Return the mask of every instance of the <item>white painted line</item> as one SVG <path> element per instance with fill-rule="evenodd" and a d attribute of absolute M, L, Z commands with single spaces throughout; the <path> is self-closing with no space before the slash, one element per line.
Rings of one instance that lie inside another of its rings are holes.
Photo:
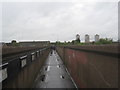
<path fill-rule="evenodd" d="M 78 89 L 78 88 L 76 84 L 68 71 L 66 67 L 65 68 L 72 81 L 76 88 Z"/>
<path fill-rule="evenodd" d="M 50 66 L 48 66 L 47 69 L 47 71 L 50 71 Z"/>
<path fill-rule="evenodd" d="M 60 65 L 57 65 L 57 68 L 60 68 Z"/>
<path fill-rule="evenodd" d="M 62 78 L 62 76 L 59 77 Z"/>

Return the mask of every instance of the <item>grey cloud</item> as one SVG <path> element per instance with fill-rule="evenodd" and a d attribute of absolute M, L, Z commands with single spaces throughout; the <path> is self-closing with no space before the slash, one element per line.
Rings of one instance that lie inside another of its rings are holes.
<path fill-rule="evenodd" d="M 99 36 L 104 37 L 113 37 L 116 41 L 118 37 L 117 35 L 118 31 L 117 26 L 117 18 L 118 20 L 117 14 L 118 16 L 117 7 L 117 3 L 108 2 L 106 3 L 76 3 L 66 2 L 68 3 L 63 2 L 59 2 L 33 3 L 27 3 L 23 2 L 25 3 L 4 3 L 3 6 L 3 41 L 11 41 L 12 39 L 21 40 L 48 40 L 55 41 L 58 39 L 62 41 L 65 41 L 75 39 L 75 36 L 78 32 L 81 36 L 82 41 L 84 40 L 84 36 L 85 34 L 89 34 L 91 36 L 91 40 L 93 40 L 96 33 L 101 35 Z"/>

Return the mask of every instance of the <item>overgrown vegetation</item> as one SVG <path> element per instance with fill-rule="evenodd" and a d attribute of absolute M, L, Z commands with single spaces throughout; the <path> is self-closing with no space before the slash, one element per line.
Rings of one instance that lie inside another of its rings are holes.
<path fill-rule="evenodd" d="M 19 42 L 18 44 L 16 40 L 12 40 L 11 43 L 12 46 L 19 46 Z"/>
<path fill-rule="evenodd" d="M 97 42 L 94 44 L 112 44 L 113 42 L 113 40 L 112 39 L 104 38 L 106 39 L 102 38 Z"/>
<path fill-rule="evenodd" d="M 80 42 L 80 40 L 73 40 L 70 42 L 71 41 L 66 42 L 65 40 L 65 42 L 55 41 L 57 42 L 54 44 L 58 45 L 95 45 L 108 44 L 112 44 L 113 42 L 113 40 L 108 38 L 102 38 L 97 42 L 93 42 L 95 41 L 88 43 Z"/>

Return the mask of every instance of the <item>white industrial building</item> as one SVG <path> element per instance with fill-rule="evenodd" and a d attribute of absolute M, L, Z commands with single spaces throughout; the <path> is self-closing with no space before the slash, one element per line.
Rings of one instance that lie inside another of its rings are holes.
<path fill-rule="evenodd" d="M 87 33 L 85 36 L 85 43 L 89 43 L 90 41 L 89 35 Z"/>
<path fill-rule="evenodd" d="M 99 40 L 99 35 L 97 33 L 95 36 L 95 42 L 98 42 Z"/>

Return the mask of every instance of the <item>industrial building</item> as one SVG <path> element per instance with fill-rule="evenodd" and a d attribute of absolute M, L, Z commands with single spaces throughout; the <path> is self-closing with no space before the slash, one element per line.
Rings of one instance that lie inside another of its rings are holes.
<path fill-rule="evenodd" d="M 88 34 L 86 34 L 85 37 L 85 43 L 89 43 L 90 42 L 89 38 L 90 39 Z"/>
<path fill-rule="evenodd" d="M 99 40 L 99 35 L 97 33 L 95 36 L 95 42 L 98 42 Z"/>

